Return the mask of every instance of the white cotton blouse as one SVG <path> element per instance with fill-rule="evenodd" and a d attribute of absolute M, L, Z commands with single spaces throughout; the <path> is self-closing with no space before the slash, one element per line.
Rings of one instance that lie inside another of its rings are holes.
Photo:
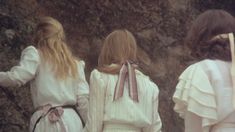
<path fill-rule="evenodd" d="M 60 80 L 56 78 L 54 74 L 53 69 L 49 64 L 43 64 L 38 51 L 34 46 L 30 46 L 22 51 L 21 58 L 18 66 L 14 66 L 10 71 L 4 72 L 0 72 L 0 85 L 6 87 L 18 87 L 25 84 L 26 82 L 30 82 L 30 87 L 33 104 L 35 109 L 39 107 L 39 106 L 43 106 L 47 104 L 51 104 L 53 106 L 74 105 L 78 105 L 77 110 L 78 109 L 82 117 L 86 118 L 86 110 L 88 102 L 89 87 L 87 82 L 85 78 L 84 69 L 85 63 L 82 61 L 77 62 L 78 74 L 78 79 L 72 79 L 72 77 L 69 77 L 65 80 Z M 66 128 L 71 130 L 68 132 L 75 132 L 82 129 L 81 121 L 79 117 L 74 110 L 70 109 L 65 109 L 62 118 L 65 124 Z M 60 127 L 56 122 L 53 126 L 46 118 L 41 120 L 37 126 L 36 131 L 44 131 L 57 132 Z M 36 122 L 35 121 L 39 116 L 36 111 L 31 118 L 31 128 L 33 126 L 32 122 Z"/>
<path fill-rule="evenodd" d="M 128 90 L 128 83 L 125 83 L 124 90 L 124 95 L 119 100 L 113 101 L 114 92 L 116 83 L 118 79 L 118 75 L 108 74 L 99 71 L 95 69 L 92 71 L 90 79 L 90 93 L 88 121 L 84 130 L 86 132 L 147 132 L 161 132 L 161 120 L 158 111 L 158 97 L 159 91 L 157 85 L 152 82 L 149 77 L 141 73 L 140 71 L 136 70 L 137 85 L 138 91 L 139 102 L 135 102 L 129 97 Z"/>
<path fill-rule="evenodd" d="M 206 59 L 190 66 L 183 72 L 179 78 L 179 81 L 176 87 L 176 90 L 173 97 L 175 104 L 174 110 L 185 120 L 185 132 L 235 132 L 235 114 L 234 109 L 232 103 L 232 94 L 233 86 L 231 78 L 231 62 L 227 62 L 219 60 L 210 60 Z"/>

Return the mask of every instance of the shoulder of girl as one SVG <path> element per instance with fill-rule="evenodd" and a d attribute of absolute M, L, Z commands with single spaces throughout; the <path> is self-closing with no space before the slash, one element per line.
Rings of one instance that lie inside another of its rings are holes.
<path fill-rule="evenodd" d="M 194 63 L 188 66 L 185 70 L 193 69 L 197 67 L 202 67 L 200 66 L 206 63 L 210 63 L 214 61 L 213 60 L 207 59 L 197 62 Z"/>
<path fill-rule="evenodd" d="M 100 77 L 101 72 L 99 70 L 95 69 L 93 69 L 91 73 L 91 75 L 99 75 Z"/>
<path fill-rule="evenodd" d="M 37 52 L 39 51 L 36 49 L 37 48 L 31 45 L 29 46 L 28 46 L 22 51 L 25 52 L 31 51 L 34 52 L 32 51 Z"/>
<path fill-rule="evenodd" d="M 184 72 L 190 71 L 200 66 L 202 62 L 198 62 L 193 64 L 192 64 L 185 68 Z"/>
<path fill-rule="evenodd" d="M 75 59 L 76 62 L 78 66 L 80 66 L 84 68 L 85 66 L 85 62 L 82 60 Z"/>
<path fill-rule="evenodd" d="M 152 79 L 147 75 L 146 75 L 140 71 L 138 70 L 136 70 L 136 75 L 141 78 L 142 81 L 146 81 L 147 80 L 155 84 L 156 85 Z"/>
<path fill-rule="evenodd" d="M 136 77 L 143 81 L 149 81 L 153 82 L 153 80 L 147 75 L 146 75 L 140 71 L 138 70 L 136 70 Z"/>
<path fill-rule="evenodd" d="M 103 73 L 96 69 L 95 69 L 93 70 L 92 71 L 90 77 L 91 78 L 98 80 L 96 79 L 100 80 L 103 80 L 104 76 L 103 77 Z"/>
<path fill-rule="evenodd" d="M 85 66 L 85 61 L 81 60 L 80 60 L 77 62 L 83 66 Z"/>
<path fill-rule="evenodd" d="M 135 69 L 136 75 L 138 75 L 148 77 L 148 76 L 143 73 L 139 70 Z"/>
<path fill-rule="evenodd" d="M 40 57 L 39 58 L 39 53 L 37 49 L 33 46 L 29 46 L 27 47 L 22 51 L 21 56 L 26 56 L 24 55 L 30 56 L 34 58 L 35 58 L 39 59 Z"/>

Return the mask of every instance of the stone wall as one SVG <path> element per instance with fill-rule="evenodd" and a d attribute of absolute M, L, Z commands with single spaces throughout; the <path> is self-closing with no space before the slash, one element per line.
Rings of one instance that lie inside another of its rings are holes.
<path fill-rule="evenodd" d="M 235 4 L 233 0 L 210 0 L 206 1 L 202 0 L 114 0 L 39 0 L 23 0 L 19 1 L 15 0 L 0 0 L 0 70 L 3 71 L 9 70 L 11 66 L 17 64 L 22 49 L 31 44 L 31 37 L 34 26 L 38 16 L 49 15 L 59 20 L 64 26 L 66 33 L 68 42 L 72 48 L 74 53 L 86 62 L 86 74 L 88 80 L 91 70 L 97 66 L 97 58 L 99 54 L 103 39 L 114 29 L 125 28 L 132 32 L 136 38 L 139 47 L 138 52 L 138 58 L 140 62 L 140 66 L 144 73 L 150 76 L 151 79 L 158 84 L 160 91 L 160 106 L 159 110 L 163 123 L 163 132 L 182 132 L 184 127 L 182 121 L 173 110 L 172 95 L 174 91 L 178 76 L 186 66 L 197 60 L 197 58 L 193 58 L 189 55 L 189 51 L 183 45 L 183 39 L 193 19 L 201 12 L 210 8 L 222 8 L 227 10 L 234 15 L 235 12 L 233 6 Z M 0 132 L 24 132 L 28 130 L 29 118 L 33 111 L 31 99 L 28 85 L 18 88 L 0 88 Z"/>

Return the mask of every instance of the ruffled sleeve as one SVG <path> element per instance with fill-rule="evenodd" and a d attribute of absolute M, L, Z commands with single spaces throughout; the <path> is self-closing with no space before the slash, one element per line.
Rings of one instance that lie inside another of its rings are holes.
<path fill-rule="evenodd" d="M 102 73 L 101 73 L 95 69 L 95 70 L 92 71 L 90 79 L 90 88 L 89 101 L 88 118 L 86 125 L 84 129 L 84 132 L 101 132 L 103 128 L 103 118 L 104 110 L 105 92 L 105 88 L 104 81 L 102 77 Z"/>
<path fill-rule="evenodd" d="M 0 72 L 0 85 L 6 87 L 13 87 L 17 86 L 18 87 L 33 79 L 35 77 L 39 63 L 40 59 L 38 52 L 36 48 L 32 46 L 30 46 L 28 47 L 22 51 L 20 61 L 18 66 L 14 66 L 10 71 L 6 72 Z"/>
<path fill-rule="evenodd" d="M 85 77 L 85 73 L 84 70 L 85 66 L 85 62 L 83 61 L 79 61 L 78 63 L 77 61 L 78 69 L 78 78 L 77 87 L 78 85 L 76 92 L 77 90 L 77 103 L 76 107 L 79 112 L 80 115 L 84 122 L 86 122 L 87 118 L 88 104 L 89 85 L 88 84 Z"/>
<path fill-rule="evenodd" d="M 176 90 L 173 96 L 173 100 L 175 104 L 174 110 L 183 118 L 185 118 L 186 112 L 191 112 L 200 117 L 202 121 L 202 127 L 204 132 L 208 132 L 210 126 L 216 123 L 217 119 L 217 109 L 215 92 L 210 83 L 209 79 L 207 75 L 201 67 L 200 65 L 196 64 L 189 66 L 184 72 L 183 72 L 179 78 L 179 81 L 176 87 Z"/>

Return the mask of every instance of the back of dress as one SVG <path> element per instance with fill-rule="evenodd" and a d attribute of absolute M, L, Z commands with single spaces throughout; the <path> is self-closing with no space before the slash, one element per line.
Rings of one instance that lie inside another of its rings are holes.
<path fill-rule="evenodd" d="M 179 78 L 179 81 L 176 87 L 176 90 L 173 97 L 175 104 L 174 110 L 185 120 L 185 132 L 197 132 L 201 131 L 206 132 L 233 132 L 235 129 L 234 125 L 235 121 L 234 115 L 234 111 L 232 103 L 232 84 L 230 71 L 231 69 L 231 64 L 232 63 L 218 60 L 211 60 L 207 59 L 199 62 L 195 64 L 191 65 L 183 72 Z"/>
<path fill-rule="evenodd" d="M 78 79 L 73 79 L 72 77 L 68 77 L 65 79 L 59 79 L 55 76 L 53 67 L 49 64 L 48 63 L 39 65 L 37 73 L 34 80 L 32 81 L 31 82 L 31 91 L 33 102 L 35 107 L 42 106 L 48 104 L 50 104 L 54 106 L 58 106 L 68 104 L 76 104 L 76 101 L 78 93 L 78 89 L 80 90 L 80 94 L 85 93 L 83 94 L 88 94 L 88 85 L 85 79 L 84 72 L 84 65 L 85 65 L 83 61 L 79 61 L 81 62 L 77 62 L 78 75 L 79 75 Z M 79 86 L 83 86 L 81 87 L 79 89 Z"/>
<path fill-rule="evenodd" d="M 207 74 L 212 86 L 214 89 L 216 97 L 217 103 L 217 113 L 218 119 L 216 124 L 212 127 L 211 128 L 211 132 L 234 132 L 235 130 L 235 114 L 232 102 L 233 92 L 233 86 L 231 78 L 231 62 L 227 62 L 219 60 L 207 60 L 200 62 L 201 65 Z"/>
<path fill-rule="evenodd" d="M 108 132 L 115 132 L 115 130 L 119 132 L 141 132 L 139 131 L 146 132 L 159 132 L 161 128 L 161 122 L 158 111 L 158 97 L 159 91 L 157 86 L 146 76 L 139 71 L 135 69 L 136 75 L 138 93 L 138 97 L 139 101 L 137 102 L 133 101 L 129 94 L 128 81 L 126 80 L 125 82 L 123 96 L 117 100 L 114 101 L 115 86 L 116 86 L 118 79 L 118 75 L 102 73 L 95 69 L 91 74 L 90 85 L 90 104 L 89 115 L 88 121 L 86 129 L 90 131 L 99 132 L 103 131 Z"/>

